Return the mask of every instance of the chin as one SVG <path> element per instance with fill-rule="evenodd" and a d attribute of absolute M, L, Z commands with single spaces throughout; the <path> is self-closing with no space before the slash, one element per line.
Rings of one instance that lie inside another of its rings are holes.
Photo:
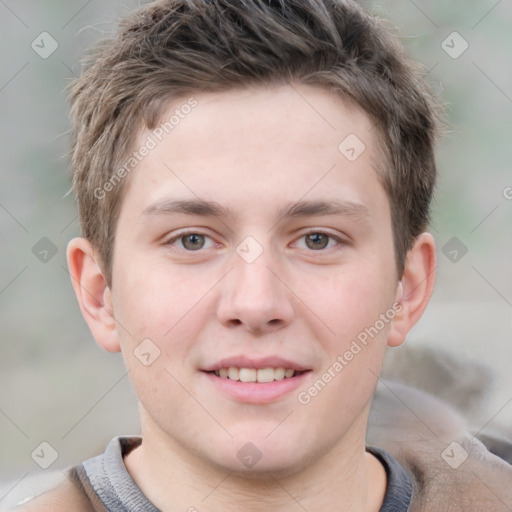
<path fill-rule="evenodd" d="M 304 457 L 296 453 L 292 456 L 283 458 L 280 454 L 275 454 L 264 456 L 254 464 L 242 464 L 238 458 L 227 460 L 224 465 L 217 460 L 213 463 L 224 472 L 228 472 L 232 475 L 240 478 L 258 481 L 275 481 L 275 478 L 281 478 L 290 477 L 298 473 L 306 467 L 308 467 Z"/>
<path fill-rule="evenodd" d="M 311 462 L 314 458 L 312 454 L 307 454 L 304 442 L 290 435 L 286 436 L 278 436 L 275 432 L 267 440 L 260 430 L 259 434 L 253 436 L 249 435 L 238 436 L 226 444 L 222 448 L 218 447 L 214 453 L 210 452 L 208 457 L 213 465 L 224 471 L 228 471 L 243 478 L 266 479 L 271 478 L 269 472 L 274 476 L 290 476 L 297 473 L 307 465 L 307 460 Z M 269 431 L 265 428 L 265 435 Z M 275 434 L 275 439 L 270 438 Z"/>

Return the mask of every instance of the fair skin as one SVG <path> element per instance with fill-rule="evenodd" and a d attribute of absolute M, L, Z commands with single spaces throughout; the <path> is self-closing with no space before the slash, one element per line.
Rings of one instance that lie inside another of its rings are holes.
<path fill-rule="evenodd" d="M 432 292 L 435 264 L 435 245 L 429 233 L 419 236 L 408 255 L 404 275 L 397 278 L 389 203 L 376 171 L 383 165 L 374 130 L 366 114 L 321 88 L 296 84 L 194 95 L 199 105 L 145 157 L 131 176 L 117 224 L 112 289 L 108 289 L 95 252 L 86 240 L 79 238 L 69 242 L 68 261 L 81 310 L 98 343 L 107 350 L 122 352 L 140 403 L 143 444 L 124 459 L 130 473 L 143 492 L 160 510 L 239 511 L 379 511 L 385 492 L 386 475 L 380 462 L 364 450 L 368 411 L 387 346 L 399 346 L 424 309 Z M 308 390 L 366 328 L 375 325 L 380 315 L 393 311 L 392 318 L 306 405 L 298 400 L 299 393 Z M 206 371 L 219 369 L 238 356 L 240 367 L 295 366 L 300 375 L 268 383 L 242 383 Z M 366 150 L 352 162 L 337 148 L 350 133 L 365 143 Z M 147 367 L 133 353 L 145 338 L 158 347 L 161 355 Z M 262 457 L 253 465 L 242 462 L 240 451 Z M 220 208 L 207 212 L 206 201 Z M 142 132 L 137 144 L 142 143 L 150 132 Z M 175 100 L 168 112 L 183 103 Z M 258 256 L 249 262 L 245 255 Z"/>

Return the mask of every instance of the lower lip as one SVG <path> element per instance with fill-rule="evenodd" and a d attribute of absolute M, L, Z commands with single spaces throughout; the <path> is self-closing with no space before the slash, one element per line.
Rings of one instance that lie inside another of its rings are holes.
<path fill-rule="evenodd" d="M 226 394 L 235 400 L 248 403 L 261 404 L 274 401 L 290 393 L 303 384 L 305 378 L 311 372 L 307 371 L 296 376 L 266 383 L 248 382 L 235 381 L 228 378 L 221 378 L 212 373 L 202 372 L 220 391 Z"/>

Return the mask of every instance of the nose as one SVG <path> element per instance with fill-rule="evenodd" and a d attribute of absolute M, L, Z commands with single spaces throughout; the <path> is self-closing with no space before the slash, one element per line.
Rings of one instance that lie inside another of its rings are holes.
<path fill-rule="evenodd" d="M 279 267 L 264 253 L 257 260 L 250 263 L 247 262 L 236 253 L 233 258 L 233 268 L 222 282 L 222 288 L 218 303 L 217 312 L 218 320 L 226 327 L 232 328 L 237 327 L 255 333 L 264 334 L 278 330 L 290 324 L 294 315 L 293 302 L 293 294 L 286 285 L 284 276 L 280 275 Z"/>

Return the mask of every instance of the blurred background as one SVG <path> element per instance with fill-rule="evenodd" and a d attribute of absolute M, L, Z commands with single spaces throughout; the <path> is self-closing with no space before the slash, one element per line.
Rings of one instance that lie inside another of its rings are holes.
<path fill-rule="evenodd" d="M 66 268 L 65 253 L 67 241 L 79 233 L 75 203 L 68 191 L 68 107 L 63 89 L 80 70 L 80 59 L 86 47 L 115 29 L 117 19 L 140 5 L 132 0 L 78 0 L 58 1 L 0 0 L 0 34 L 3 39 L 0 57 L 0 330 L 2 350 L 0 360 L 0 501 L 26 479 L 45 471 L 42 467 L 61 468 L 101 452 L 113 436 L 139 432 L 135 399 L 119 354 L 107 354 L 97 347 L 79 311 Z M 470 427 L 477 430 L 494 428 L 512 434 L 512 239 L 512 33 L 512 2 L 503 0 L 438 0 L 384 0 L 363 2 L 372 11 L 394 22 L 408 51 L 422 64 L 431 87 L 447 102 L 449 133 L 440 144 L 438 156 L 440 179 L 435 201 L 432 228 L 438 247 L 437 291 L 425 316 L 412 332 L 405 347 L 390 352 L 387 368 L 402 374 L 403 379 L 423 379 L 426 387 L 442 395 L 461 383 L 474 391 L 488 391 L 469 416 Z M 431 362 L 441 353 L 445 381 L 434 378 Z"/>

